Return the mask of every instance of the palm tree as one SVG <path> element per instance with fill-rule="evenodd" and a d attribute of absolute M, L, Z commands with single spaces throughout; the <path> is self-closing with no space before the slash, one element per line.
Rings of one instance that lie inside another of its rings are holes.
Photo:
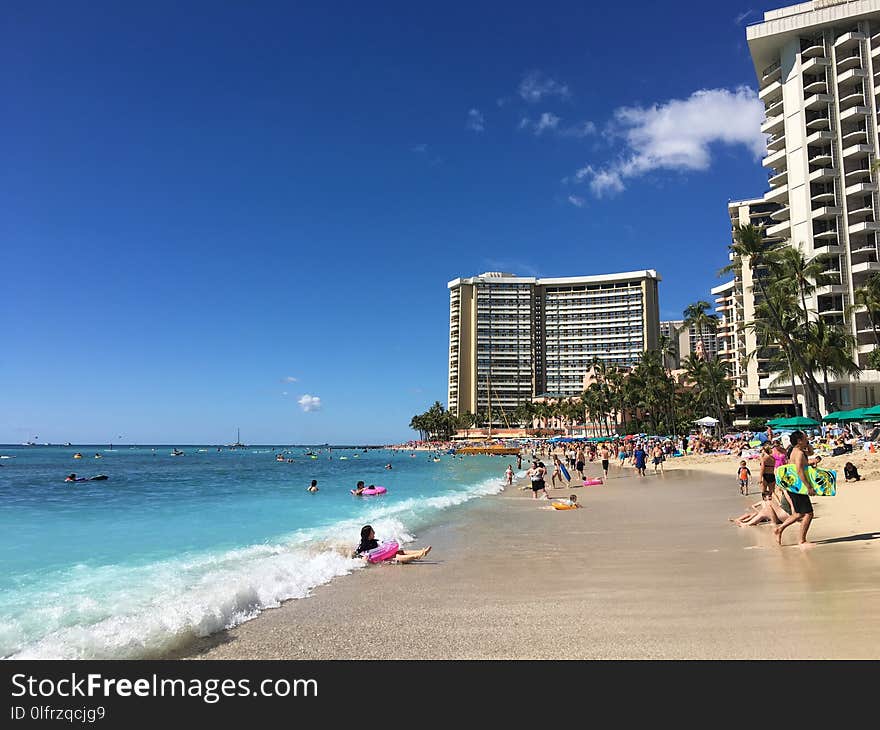
<path fill-rule="evenodd" d="M 702 335 L 705 330 L 716 332 L 718 324 L 718 316 L 713 314 L 706 314 L 711 307 L 709 303 L 701 300 L 690 305 L 684 310 L 684 321 L 683 326 L 687 328 L 695 326 L 697 330 L 698 337 L 702 343 L 708 359 L 708 349 Z"/>
<path fill-rule="evenodd" d="M 811 359 L 823 373 L 825 393 L 829 393 L 828 382 L 829 373 L 838 376 L 845 375 L 857 377 L 860 372 L 858 365 L 854 363 L 848 353 L 853 352 L 856 342 L 855 338 L 841 327 L 830 325 L 820 318 L 815 322 L 810 323 L 808 331 L 807 350 Z M 829 406 L 826 394 L 826 412 L 836 409 Z"/>
<path fill-rule="evenodd" d="M 854 306 L 857 308 L 863 308 L 867 313 L 873 332 L 876 347 L 880 348 L 880 272 L 874 272 L 867 279 L 863 285 L 855 290 L 854 295 Z"/>

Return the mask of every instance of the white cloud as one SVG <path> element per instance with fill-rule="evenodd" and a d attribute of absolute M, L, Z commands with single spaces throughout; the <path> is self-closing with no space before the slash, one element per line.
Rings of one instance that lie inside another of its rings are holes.
<path fill-rule="evenodd" d="M 582 197 L 575 195 L 569 195 L 567 199 L 569 203 L 570 203 L 576 207 L 581 208 L 585 205 L 586 200 Z"/>
<path fill-rule="evenodd" d="M 528 117 L 522 117 L 518 125 L 518 129 L 531 129 L 535 136 L 540 136 L 546 132 L 551 132 L 561 137 L 572 138 L 582 138 L 596 133 L 596 125 L 589 120 L 570 127 L 563 127 L 561 124 L 562 118 L 550 112 L 545 112 L 535 121 Z"/>
<path fill-rule="evenodd" d="M 288 392 L 287 391 L 283 391 L 282 394 L 283 396 L 287 396 L 288 394 Z"/>
<path fill-rule="evenodd" d="M 526 74 L 523 78 L 518 88 L 518 92 L 521 98 L 530 103 L 537 103 L 543 98 L 549 96 L 558 96 L 562 98 L 567 98 L 571 95 L 568 86 L 560 83 L 551 78 L 547 77 L 538 71 L 533 71 Z"/>
<path fill-rule="evenodd" d="M 423 153 L 427 151 L 427 144 L 422 143 L 415 145 L 411 148 L 411 151 L 417 153 Z"/>
<path fill-rule="evenodd" d="M 298 401 L 299 404 L 304 412 L 313 412 L 319 410 L 321 407 L 321 401 L 320 397 L 307 394 L 304 394 Z"/>
<path fill-rule="evenodd" d="M 555 130 L 559 124 L 560 118 L 552 113 L 546 112 L 541 114 L 541 116 L 535 125 L 535 129 L 534 131 L 535 135 L 539 135 L 548 130 Z"/>
<path fill-rule="evenodd" d="M 485 127 L 485 122 L 483 114 L 478 110 L 474 108 L 469 110 L 466 124 L 466 128 L 473 131 L 480 132 L 484 131 Z"/>
<path fill-rule="evenodd" d="M 297 382 L 297 378 L 292 376 L 287 376 L 283 378 L 282 377 L 281 382 L 286 383 L 292 383 Z"/>
<path fill-rule="evenodd" d="M 755 12 L 753 9 L 750 9 L 737 15 L 733 22 L 737 25 L 741 25 L 744 20 Z"/>
<path fill-rule="evenodd" d="M 740 87 L 733 91 L 726 89 L 708 89 L 696 91 L 688 99 L 675 99 L 648 107 L 626 107 L 615 110 L 613 135 L 624 139 L 624 147 L 618 160 L 601 167 L 588 165 L 575 172 L 575 181 L 587 180 L 594 194 L 600 196 L 623 192 L 626 179 L 638 177 L 655 170 L 706 171 L 711 165 L 711 146 L 717 143 L 746 146 L 758 160 L 765 151 L 765 135 L 759 130 L 764 116 L 764 107 L 753 88 Z"/>

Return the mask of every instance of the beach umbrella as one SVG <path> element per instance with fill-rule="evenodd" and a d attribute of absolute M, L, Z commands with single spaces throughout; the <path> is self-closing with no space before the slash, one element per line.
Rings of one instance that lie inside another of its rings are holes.
<path fill-rule="evenodd" d="M 880 405 L 876 405 L 872 407 L 864 409 L 865 413 L 864 414 L 866 418 L 870 419 L 874 418 L 880 420 Z"/>
<path fill-rule="evenodd" d="M 709 416 L 704 417 L 693 422 L 697 425 L 704 426 L 713 426 L 718 425 L 719 421 Z"/>
<path fill-rule="evenodd" d="M 813 419 L 799 416 L 790 418 L 778 419 L 774 425 L 783 428 L 791 428 L 814 427 L 819 426 L 820 422 Z"/>
<path fill-rule="evenodd" d="M 836 411 L 826 415 L 822 418 L 823 422 L 830 423 L 838 422 L 841 418 L 846 412 L 844 411 Z"/>

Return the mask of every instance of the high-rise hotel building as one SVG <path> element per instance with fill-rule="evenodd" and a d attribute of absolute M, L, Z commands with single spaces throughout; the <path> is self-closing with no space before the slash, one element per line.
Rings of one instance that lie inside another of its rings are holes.
<path fill-rule="evenodd" d="M 642 352 L 657 346 L 659 326 L 658 285 L 660 278 L 654 269 L 616 274 L 558 278 L 519 277 L 509 273 L 491 272 L 450 281 L 450 323 L 448 408 L 455 413 L 486 413 L 491 401 L 492 409 L 510 409 L 537 396 L 564 397 L 581 395 L 585 376 L 594 358 L 611 365 L 630 366 L 636 364 Z"/>
<path fill-rule="evenodd" d="M 828 322 L 843 325 L 858 339 L 856 357 L 862 367 L 874 346 L 866 313 L 847 313 L 855 291 L 872 271 L 880 271 L 877 234 L 880 229 L 880 198 L 878 192 L 878 112 L 880 85 L 880 0 L 815 0 L 764 13 L 764 22 L 747 27 L 747 38 L 767 115 L 761 129 L 769 134 L 763 166 L 767 169 L 770 189 L 762 200 L 779 206 L 770 216 L 769 236 L 784 239 L 801 249 L 807 257 L 823 254 L 829 257 L 826 271 L 835 281 L 817 289 L 807 302 L 808 308 Z M 876 381 L 877 372 L 871 371 L 862 375 L 861 382 Z M 848 394 L 838 393 L 837 403 L 846 402 Z"/>

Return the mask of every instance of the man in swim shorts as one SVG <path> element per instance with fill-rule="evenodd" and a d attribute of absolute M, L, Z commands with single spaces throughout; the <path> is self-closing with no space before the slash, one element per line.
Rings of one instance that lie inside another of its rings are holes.
<path fill-rule="evenodd" d="M 607 479 L 608 478 L 608 474 L 610 455 L 610 451 L 607 446 L 603 444 L 600 450 L 599 455 L 601 459 L 601 464 L 604 478 Z"/>
<path fill-rule="evenodd" d="M 797 494 L 789 491 L 788 496 L 793 509 L 791 516 L 773 530 L 779 545 L 781 546 L 782 534 L 787 527 L 800 520 L 801 524 L 799 546 L 804 547 L 810 545 L 806 538 L 813 516 L 813 508 L 810 497 L 816 495 L 805 473 L 808 462 L 806 435 L 800 431 L 795 431 L 789 436 L 792 447 L 789 457 L 789 462 L 794 465 L 802 484 L 807 485 L 808 494 Z"/>
<path fill-rule="evenodd" d="M 548 494 L 547 494 L 544 480 L 544 476 L 546 473 L 543 463 L 538 461 L 533 461 L 532 467 L 528 473 L 531 483 L 531 488 L 533 492 L 533 496 L 536 500 L 538 497 L 538 492 L 543 491 L 544 493 L 544 498 L 550 499 Z"/>

